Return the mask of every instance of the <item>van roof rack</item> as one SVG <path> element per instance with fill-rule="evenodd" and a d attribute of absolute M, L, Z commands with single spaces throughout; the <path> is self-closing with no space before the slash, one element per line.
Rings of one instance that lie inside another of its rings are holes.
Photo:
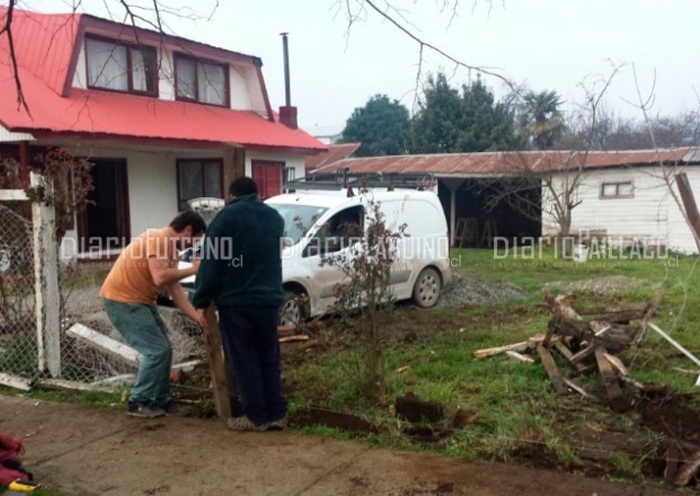
<path fill-rule="evenodd" d="M 286 183 L 283 188 L 289 192 L 304 190 L 319 190 L 336 191 L 348 188 L 362 189 L 367 188 L 386 188 L 391 191 L 396 188 L 403 189 L 429 190 L 435 188 L 436 180 L 433 174 L 425 173 L 420 174 L 376 173 L 357 173 L 349 172 L 348 168 L 344 168 L 332 173 L 314 173 L 307 175 L 300 179 L 293 180 Z"/>

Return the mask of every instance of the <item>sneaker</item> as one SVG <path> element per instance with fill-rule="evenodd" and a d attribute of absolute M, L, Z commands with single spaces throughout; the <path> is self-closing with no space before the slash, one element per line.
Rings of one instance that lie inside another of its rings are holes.
<path fill-rule="evenodd" d="M 287 426 L 287 417 L 286 414 L 283 418 L 273 421 L 269 422 L 268 427 L 269 430 L 285 430 Z"/>
<path fill-rule="evenodd" d="M 175 402 L 170 399 L 162 408 L 167 416 L 188 416 L 191 412 L 190 408 L 183 405 Z"/>
<path fill-rule="evenodd" d="M 257 425 L 252 422 L 247 416 L 243 416 L 239 417 L 232 417 L 227 420 L 227 426 L 231 429 L 235 431 L 265 432 L 268 428 L 269 424 L 267 423 L 261 425 Z"/>
<path fill-rule="evenodd" d="M 144 418 L 156 418 L 162 416 L 166 413 L 164 409 L 147 404 L 143 403 L 137 403 L 129 402 L 127 411 L 127 415 L 131 417 Z"/>

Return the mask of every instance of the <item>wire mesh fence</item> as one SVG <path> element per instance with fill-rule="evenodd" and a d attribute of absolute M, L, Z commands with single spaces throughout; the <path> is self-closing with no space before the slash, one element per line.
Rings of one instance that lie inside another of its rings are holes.
<path fill-rule="evenodd" d="M 58 296 L 60 321 L 57 325 L 38 325 L 35 265 L 35 256 L 46 257 L 40 250 L 35 250 L 33 228 L 26 202 L 18 207 L 19 202 L 9 206 L 5 203 L 0 204 L 0 373 L 7 377 L 24 379 L 30 383 L 50 378 L 84 383 L 103 388 L 107 388 L 132 383 L 138 368 L 138 361 L 128 359 L 104 345 L 103 340 L 125 347 L 124 341 L 108 319 L 99 296 L 99 289 L 110 265 L 79 263 L 75 261 L 58 263 L 56 269 L 58 276 Z M 178 363 L 204 357 L 206 348 L 201 330 L 178 310 L 164 308 L 161 313 L 168 328 L 173 350 L 173 362 Z M 55 353 L 51 353 L 52 337 L 45 335 L 50 328 L 59 329 Z M 47 282 L 44 278 L 45 272 L 40 271 L 45 305 Z M 77 328 L 86 329 L 90 336 L 76 332 Z"/>

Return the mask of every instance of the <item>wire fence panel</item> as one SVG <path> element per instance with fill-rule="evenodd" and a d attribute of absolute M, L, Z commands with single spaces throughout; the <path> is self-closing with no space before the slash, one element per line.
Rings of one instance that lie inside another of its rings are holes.
<path fill-rule="evenodd" d="M 60 315 L 58 336 L 60 351 L 60 374 L 50 374 L 48 363 L 55 363 L 55 358 L 46 360 L 47 343 L 51 343 L 54 337 L 38 334 L 35 288 L 35 250 L 32 223 L 29 218 L 28 202 L 10 204 L 0 204 L 0 373 L 34 382 L 49 378 L 85 383 L 101 387 L 117 386 L 132 383 L 138 370 L 138 362 L 127 360 L 102 342 L 105 336 L 107 343 L 123 347 L 125 342 L 108 319 L 99 296 L 99 289 L 109 269 L 109 264 L 84 264 L 74 261 L 57 263 Z M 205 357 L 205 344 L 200 329 L 176 309 L 162 309 L 161 314 L 168 328 L 173 350 L 173 364 Z M 42 279 L 42 288 L 46 297 L 47 281 Z M 82 329 L 84 334 L 76 333 L 76 328 Z"/>
<path fill-rule="evenodd" d="M 18 208 L 11 208 L 0 204 L 0 372 L 33 380 L 38 374 L 38 352 L 34 292 L 34 268 L 32 230 L 32 223 L 17 212 Z"/>

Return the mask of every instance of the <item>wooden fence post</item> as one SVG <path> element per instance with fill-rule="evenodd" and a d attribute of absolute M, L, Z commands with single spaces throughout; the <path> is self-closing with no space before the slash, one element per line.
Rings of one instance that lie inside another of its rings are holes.
<path fill-rule="evenodd" d="M 229 395 L 228 373 L 226 367 L 222 345 L 217 314 L 213 304 L 206 310 L 207 325 L 204 331 L 207 348 L 210 375 L 212 380 L 214 399 L 217 415 L 224 418 L 231 417 L 231 403 Z"/>

